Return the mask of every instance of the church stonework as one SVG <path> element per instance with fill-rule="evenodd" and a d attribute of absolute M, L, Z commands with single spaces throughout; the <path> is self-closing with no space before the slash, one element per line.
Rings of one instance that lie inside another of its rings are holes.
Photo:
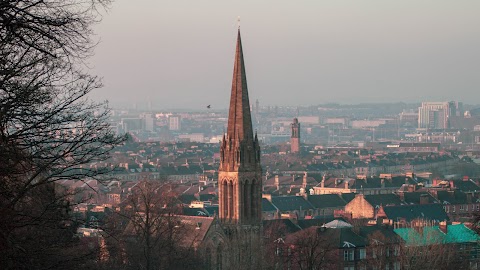
<path fill-rule="evenodd" d="M 262 186 L 259 142 L 257 136 L 253 134 L 252 124 L 247 85 L 240 30 L 238 32 L 229 111 L 227 131 L 222 140 L 220 150 L 220 161 L 218 181 L 219 195 L 219 219 L 230 241 L 228 249 L 228 262 L 224 265 L 239 266 L 243 269 L 257 269 L 261 262 L 258 248 L 261 244 L 262 222 L 261 202 L 262 198 Z"/>

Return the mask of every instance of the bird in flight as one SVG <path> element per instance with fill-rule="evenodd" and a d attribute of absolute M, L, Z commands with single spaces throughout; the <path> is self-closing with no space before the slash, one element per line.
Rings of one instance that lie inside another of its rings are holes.
<path fill-rule="evenodd" d="M 207 109 L 210 109 L 211 107 L 211 105 L 207 105 Z"/>

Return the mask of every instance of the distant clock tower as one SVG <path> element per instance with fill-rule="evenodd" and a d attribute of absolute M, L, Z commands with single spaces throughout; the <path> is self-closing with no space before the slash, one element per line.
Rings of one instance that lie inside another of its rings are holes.
<path fill-rule="evenodd" d="M 299 153 L 300 151 L 300 123 L 299 123 L 297 118 L 295 118 L 294 117 L 293 122 L 291 125 L 291 137 L 290 141 L 291 145 L 291 153 Z"/>

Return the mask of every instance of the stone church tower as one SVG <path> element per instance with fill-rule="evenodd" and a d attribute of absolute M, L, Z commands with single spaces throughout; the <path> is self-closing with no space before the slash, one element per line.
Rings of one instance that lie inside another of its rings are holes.
<path fill-rule="evenodd" d="M 258 253 L 259 244 L 261 244 L 262 213 L 261 209 L 262 191 L 260 156 L 260 148 L 257 136 L 253 134 L 252 124 L 242 46 L 239 28 L 238 32 L 232 84 L 227 131 L 222 140 L 220 150 L 220 162 L 218 183 L 219 193 L 219 219 L 227 234 L 231 238 L 230 253 L 234 259 L 227 264 L 240 266 L 244 269 L 255 269 L 258 265 L 260 258 L 256 258 L 254 249 Z"/>
<path fill-rule="evenodd" d="M 295 118 L 294 117 L 293 122 L 291 125 L 291 137 L 290 141 L 291 145 L 291 153 L 299 153 L 300 151 L 300 123 L 299 123 L 297 118 Z"/>

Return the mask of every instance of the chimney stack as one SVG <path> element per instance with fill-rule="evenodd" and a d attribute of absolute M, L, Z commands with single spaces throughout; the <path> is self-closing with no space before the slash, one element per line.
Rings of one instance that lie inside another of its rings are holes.
<path fill-rule="evenodd" d="M 279 176 L 277 175 L 275 175 L 275 185 L 277 189 L 278 191 L 279 189 Z"/>
<path fill-rule="evenodd" d="M 420 197 L 420 203 L 421 205 L 426 204 L 430 203 L 429 202 L 429 197 L 428 199 L 429 195 L 427 194 L 421 194 Z"/>
<path fill-rule="evenodd" d="M 443 233 L 447 234 L 448 232 L 448 225 L 446 221 L 443 221 L 439 223 L 439 228 Z"/>

